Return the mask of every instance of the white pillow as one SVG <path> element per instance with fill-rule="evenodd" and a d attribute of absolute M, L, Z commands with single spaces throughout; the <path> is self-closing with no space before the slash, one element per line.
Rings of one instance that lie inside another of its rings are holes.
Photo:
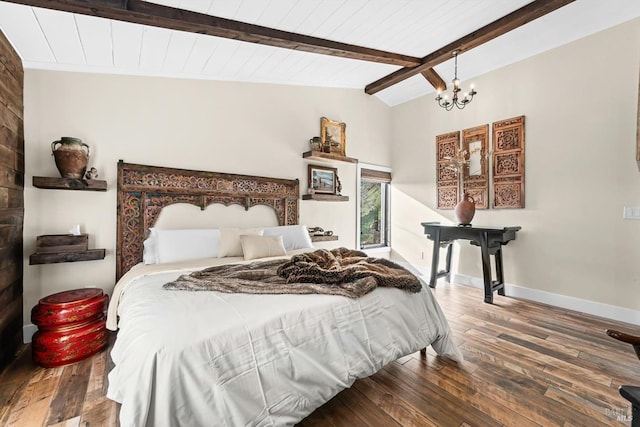
<path fill-rule="evenodd" d="M 157 237 L 156 232 L 154 228 L 150 228 L 150 232 L 149 236 L 143 243 L 143 260 L 144 264 L 157 264 L 156 253 L 156 249 Z"/>
<path fill-rule="evenodd" d="M 290 225 L 288 226 L 266 227 L 264 229 L 264 235 L 267 236 L 281 235 L 283 238 L 283 243 L 286 250 L 289 251 L 299 249 L 313 248 L 313 244 L 310 237 L 306 225 Z"/>
<path fill-rule="evenodd" d="M 263 235 L 263 229 L 220 228 L 220 243 L 218 255 L 220 258 L 224 257 L 243 256 L 242 246 L 240 240 L 240 235 Z"/>
<path fill-rule="evenodd" d="M 286 251 L 283 245 L 283 236 L 271 236 L 249 235 L 241 235 L 239 236 L 245 261 L 258 258 L 262 258 L 286 255 Z"/>
<path fill-rule="evenodd" d="M 217 257 L 220 244 L 220 231 L 216 229 L 194 229 L 172 230 L 155 229 L 155 247 L 156 263 L 165 263 L 196 259 Z"/>

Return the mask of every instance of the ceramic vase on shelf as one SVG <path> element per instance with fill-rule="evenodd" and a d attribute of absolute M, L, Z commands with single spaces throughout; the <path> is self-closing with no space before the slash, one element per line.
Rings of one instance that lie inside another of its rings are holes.
<path fill-rule="evenodd" d="M 462 199 L 454 208 L 455 214 L 459 224 L 465 226 L 470 226 L 472 220 L 475 213 L 475 200 L 470 196 L 468 192 L 464 192 Z"/>
<path fill-rule="evenodd" d="M 54 157 L 56 165 L 60 173 L 63 178 L 69 178 L 80 179 L 84 176 L 88 162 L 89 156 L 89 146 L 80 139 L 71 137 L 62 137 L 61 139 L 51 143 L 52 153 Z"/>

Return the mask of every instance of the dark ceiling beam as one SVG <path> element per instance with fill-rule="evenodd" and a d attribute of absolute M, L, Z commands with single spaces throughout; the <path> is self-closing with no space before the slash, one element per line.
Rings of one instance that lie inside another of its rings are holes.
<path fill-rule="evenodd" d="M 421 73 L 426 80 L 437 90 L 445 91 L 447 87 L 446 83 L 441 77 L 432 67 L 428 69 L 421 72 Z"/>
<path fill-rule="evenodd" d="M 145 25 L 219 37 L 295 50 L 359 60 L 382 63 L 406 67 L 412 67 L 421 64 L 420 58 L 358 46 L 236 21 L 195 12 L 156 4 L 139 0 L 5 0 L 11 3 L 56 10 Z"/>
<path fill-rule="evenodd" d="M 536 0 L 521 8 L 461 38 L 449 44 L 422 58 L 420 65 L 402 68 L 366 86 L 365 92 L 371 95 L 429 69 L 450 59 L 453 51 L 457 50 L 459 54 L 481 45 L 519 27 L 575 1 L 576 0 Z"/>

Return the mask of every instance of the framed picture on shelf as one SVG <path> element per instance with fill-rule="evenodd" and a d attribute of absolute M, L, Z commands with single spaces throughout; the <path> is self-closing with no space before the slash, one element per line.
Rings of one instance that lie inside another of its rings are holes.
<path fill-rule="evenodd" d="M 314 165 L 308 165 L 309 187 L 311 189 L 316 193 L 323 194 L 336 194 L 336 186 L 337 168 Z"/>
<path fill-rule="evenodd" d="M 346 130 L 346 123 L 341 123 L 322 117 L 321 120 L 321 143 L 324 151 L 327 152 L 326 147 L 330 147 L 328 152 L 337 154 L 342 156 L 346 156 L 345 136 Z"/>

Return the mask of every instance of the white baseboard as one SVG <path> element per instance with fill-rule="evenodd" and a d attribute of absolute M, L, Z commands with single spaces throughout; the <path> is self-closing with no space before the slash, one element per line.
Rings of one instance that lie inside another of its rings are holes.
<path fill-rule="evenodd" d="M 391 252 L 391 248 L 387 246 L 383 246 L 385 247 L 379 247 L 364 249 L 361 250 L 367 254 L 367 255 L 377 257 L 387 257 L 387 259 Z"/>
<path fill-rule="evenodd" d="M 429 277 L 429 272 L 417 266 L 415 266 L 408 262 L 400 261 L 395 261 L 395 263 L 403 267 L 409 271 L 413 274 L 420 277 L 421 279 L 427 283 L 428 283 Z"/>
<path fill-rule="evenodd" d="M 604 318 L 636 325 L 640 325 L 640 311 L 630 309 L 596 302 L 534 289 L 526 288 L 509 284 L 505 284 L 505 295 L 525 299 L 542 303 L 561 308 L 568 309 Z M 484 284 L 483 279 L 471 276 L 459 274 L 451 274 L 451 281 L 456 284 L 474 287 L 484 289 Z"/>
<path fill-rule="evenodd" d="M 33 336 L 37 330 L 37 326 L 33 324 L 28 324 L 23 326 L 23 343 L 27 344 L 31 342 Z"/>

